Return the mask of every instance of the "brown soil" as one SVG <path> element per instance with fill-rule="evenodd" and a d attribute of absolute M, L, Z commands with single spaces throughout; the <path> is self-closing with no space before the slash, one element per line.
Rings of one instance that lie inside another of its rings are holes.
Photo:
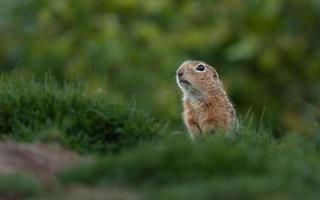
<path fill-rule="evenodd" d="M 0 174 L 5 174 L 21 172 L 26 173 L 30 173 L 40 178 L 48 178 L 58 171 L 75 164 L 75 162 L 79 161 L 79 156 L 75 153 L 64 149 L 58 146 L 50 146 L 46 144 L 27 144 L 8 142 L 0 142 Z"/>

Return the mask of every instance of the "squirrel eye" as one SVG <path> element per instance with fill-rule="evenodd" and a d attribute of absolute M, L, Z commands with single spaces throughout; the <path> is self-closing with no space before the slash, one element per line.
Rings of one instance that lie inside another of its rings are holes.
<path fill-rule="evenodd" d="M 201 64 L 202 65 L 198 65 L 196 69 L 197 71 L 201 71 L 201 72 L 205 70 L 205 66 Z"/>

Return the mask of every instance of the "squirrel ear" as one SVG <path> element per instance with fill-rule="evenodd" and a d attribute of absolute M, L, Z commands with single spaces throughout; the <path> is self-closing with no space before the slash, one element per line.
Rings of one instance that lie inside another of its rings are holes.
<path fill-rule="evenodd" d="M 213 71 L 213 75 L 214 79 L 218 79 L 219 78 L 218 74 L 214 69 Z"/>

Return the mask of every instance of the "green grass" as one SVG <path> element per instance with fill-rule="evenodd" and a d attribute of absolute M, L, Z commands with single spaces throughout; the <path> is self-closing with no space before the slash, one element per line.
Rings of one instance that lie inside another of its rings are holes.
<path fill-rule="evenodd" d="M 0 199 L 17 199 L 29 197 L 32 197 L 40 195 L 43 191 L 43 187 L 39 181 L 35 178 L 29 175 L 21 174 L 13 174 L 1 175 L 0 173 Z"/>
<path fill-rule="evenodd" d="M 320 195 L 319 187 L 320 183 L 319 146 L 317 138 L 310 138 L 299 135 L 289 135 L 280 141 L 272 139 L 269 135 L 262 135 L 253 132 L 234 137 L 220 135 L 210 136 L 193 142 L 182 136 L 176 137 L 153 143 L 146 144 L 120 154 L 100 158 L 93 162 L 67 171 L 60 176 L 60 180 L 65 184 L 78 183 L 101 185 L 113 183 L 124 184 L 142 190 L 149 191 L 150 197 L 156 194 L 157 199 L 193 199 L 197 197 L 201 199 L 267 199 L 279 197 L 286 199 L 296 198 L 301 199 Z"/>
<path fill-rule="evenodd" d="M 17 78 L 2 76 L 0 80 L 0 137 L 29 142 L 39 141 L 56 142 L 63 144 L 69 148 L 82 153 L 97 152 L 111 152 L 138 143 L 143 140 L 150 140 L 158 135 L 162 127 L 149 116 L 139 111 L 135 110 L 133 106 L 122 106 L 111 103 L 106 96 L 98 95 L 84 95 L 80 86 L 76 84 L 59 86 L 49 77 L 42 81 L 36 81 L 32 79 Z"/>
<path fill-rule="evenodd" d="M 23 197 L 38 196 L 42 199 L 52 198 L 52 192 L 61 199 L 72 194 L 67 194 L 68 189 L 74 185 L 86 187 L 90 189 L 114 187 L 127 188 L 148 199 L 164 200 L 223 199 L 318 199 L 320 195 L 320 135 L 287 134 L 281 138 L 274 138 L 271 131 L 260 126 L 256 126 L 252 119 L 248 118 L 241 129 L 228 134 L 220 133 L 192 140 L 185 134 L 168 128 L 163 135 L 163 125 L 142 112 L 136 111 L 130 106 L 111 104 L 107 97 L 96 95 L 84 95 L 80 87 L 67 84 L 59 87 L 53 80 L 37 81 L 7 77 L 0 77 L 0 134 L 2 138 L 19 141 L 30 142 L 40 141 L 49 143 L 57 142 L 70 149 L 86 154 L 91 160 L 73 167 L 57 174 L 55 185 L 58 189 L 52 191 L 39 187 L 38 183 L 33 180 L 0 176 L 0 191 L 10 191 L 7 195 L 11 195 L 15 191 Z M 24 184 L 29 182 L 33 184 Z"/>

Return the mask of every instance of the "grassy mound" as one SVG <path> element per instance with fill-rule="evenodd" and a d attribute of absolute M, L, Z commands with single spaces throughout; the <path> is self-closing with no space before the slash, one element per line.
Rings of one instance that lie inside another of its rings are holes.
<path fill-rule="evenodd" d="M 276 199 L 313 198 L 319 194 L 320 176 L 318 160 L 320 151 L 319 138 L 310 138 L 294 135 L 290 135 L 280 141 L 273 139 L 267 132 L 259 133 L 253 131 L 237 136 L 230 136 L 216 135 L 200 139 L 193 142 L 183 137 L 177 137 L 169 138 L 164 141 L 143 145 L 117 155 L 111 155 L 104 158 L 100 158 L 90 164 L 74 168 L 62 174 L 60 180 L 65 183 L 79 183 L 93 185 L 104 185 L 113 184 L 128 185 L 142 191 L 147 191 L 147 197 L 155 199 L 208 199 Z"/>
<path fill-rule="evenodd" d="M 43 141 L 58 142 L 72 149 L 82 153 L 114 151 L 126 147 L 143 140 L 150 140 L 159 133 L 161 126 L 148 116 L 136 110 L 129 106 L 121 106 L 110 103 L 106 97 L 97 95 L 92 96 L 84 95 L 79 85 L 69 86 L 71 85 L 58 86 L 54 81 L 49 78 L 43 81 L 39 81 L 13 78 L 14 77 L 2 76 L 0 80 L 0 138 L 11 138 L 21 141 Z"/>

